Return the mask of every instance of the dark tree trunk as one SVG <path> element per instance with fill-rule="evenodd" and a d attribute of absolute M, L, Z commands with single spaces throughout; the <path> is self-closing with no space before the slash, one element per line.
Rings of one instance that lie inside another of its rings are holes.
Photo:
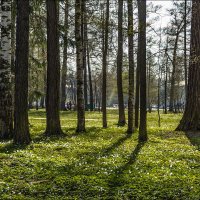
<path fill-rule="evenodd" d="M 176 130 L 183 131 L 195 131 L 200 130 L 200 111 L 199 113 L 200 107 L 200 58 L 199 60 L 200 54 L 200 46 L 199 48 L 200 40 L 200 11 L 199 13 L 200 7 L 200 1 L 194 0 L 192 3 L 192 13 L 191 34 L 191 47 L 190 54 L 189 75 L 187 92 L 186 105 L 183 117 L 179 125 Z"/>
<path fill-rule="evenodd" d="M 14 108 L 15 106 L 14 127 L 14 143 L 19 144 L 29 144 L 31 140 L 29 132 L 28 119 L 28 67 L 29 45 L 29 0 L 26 1 L 22 0 L 18 0 L 17 3 L 17 12 L 16 35 L 16 52 L 15 79 L 15 103 Z"/>
<path fill-rule="evenodd" d="M 106 9 L 106 19 L 104 24 L 103 25 L 103 29 L 106 29 L 104 30 L 103 31 L 103 58 L 102 75 L 103 75 L 102 82 L 102 113 L 103 127 L 106 128 L 107 128 L 107 112 L 106 108 L 107 102 L 107 69 L 107 63 L 108 45 L 108 41 L 109 23 L 109 0 L 107 0 Z"/>
<path fill-rule="evenodd" d="M 63 40 L 64 38 L 64 42 L 63 59 L 63 63 L 61 75 L 61 110 L 66 110 L 65 104 L 66 98 L 66 87 L 67 71 L 67 54 L 68 38 L 68 0 L 66 0 L 65 3 L 65 16 L 64 29 L 65 31 L 64 36 Z"/>
<path fill-rule="evenodd" d="M 134 61 L 133 44 L 133 2 L 132 0 L 128 0 L 128 39 L 129 57 L 129 91 L 128 108 L 128 128 L 127 132 L 131 135 L 134 130 L 133 123 L 134 125 L 134 91 Z"/>
<path fill-rule="evenodd" d="M 138 128 L 139 126 L 139 110 L 140 94 L 140 67 L 138 63 L 139 63 L 139 55 L 137 52 L 137 62 L 136 77 L 136 93 L 135 108 L 135 127 Z M 139 41 L 138 42 L 139 44 Z"/>
<path fill-rule="evenodd" d="M 90 93 L 90 111 L 93 111 L 94 107 L 93 103 L 94 104 L 93 90 L 92 77 L 90 63 L 90 57 L 88 43 L 87 41 L 87 54 L 88 68 L 89 83 L 89 85 L 90 91 L 89 89 Z"/>
<path fill-rule="evenodd" d="M 0 60 L 0 138 L 3 139 L 7 139 L 12 137 L 13 135 L 13 113 L 12 94 L 11 73 L 11 0 L 2 0 L 1 3 L 1 39 Z"/>
<path fill-rule="evenodd" d="M 82 0 L 82 23 L 81 27 L 82 37 L 83 53 L 83 59 L 84 75 L 84 93 L 85 107 L 86 112 L 88 109 L 88 86 L 87 81 L 88 83 L 87 78 L 87 20 L 86 7 L 85 2 L 86 4 L 86 0 Z"/>
<path fill-rule="evenodd" d="M 146 0 L 138 0 L 138 9 L 139 21 L 139 25 L 138 52 L 138 57 L 139 55 L 138 61 L 138 65 L 140 68 L 140 117 L 139 136 L 139 141 L 146 141 L 147 139 L 147 122 L 146 117 L 147 119 L 146 108 Z"/>
<path fill-rule="evenodd" d="M 187 0 L 185 0 L 185 11 L 184 15 L 185 13 L 184 20 L 184 62 L 185 78 L 185 98 L 187 95 L 187 84 L 188 80 L 186 79 L 188 79 L 187 60 Z"/>
<path fill-rule="evenodd" d="M 123 53 L 123 29 L 122 25 L 123 21 L 123 0 L 119 0 L 118 3 L 118 45 L 117 62 L 117 82 L 118 96 L 119 112 L 119 116 L 118 125 L 120 126 L 124 126 L 126 122 L 125 119 L 124 101 L 123 94 L 122 77 Z"/>
<path fill-rule="evenodd" d="M 47 5 L 47 84 L 46 105 L 46 111 L 47 119 L 46 130 L 45 134 L 48 136 L 53 135 L 58 135 L 62 134 L 62 132 L 60 124 L 59 109 L 60 105 L 59 97 L 60 79 L 60 72 L 59 51 L 59 47 L 58 26 L 58 10 L 57 1 L 55 0 L 48 0 L 46 1 Z"/>
<path fill-rule="evenodd" d="M 75 29 L 76 47 L 76 53 L 77 59 L 76 57 L 77 73 L 77 127 L 76 131 L 79 132 L 84 132 L 85 130 L 85 115 L 84 96 L 84 75 L 83 56 L 83 49 L 81 31 L 81 24 L 82 8 L 81 10 L 82 1 L 80 0 L 76 0 L 75 3 Z"/>

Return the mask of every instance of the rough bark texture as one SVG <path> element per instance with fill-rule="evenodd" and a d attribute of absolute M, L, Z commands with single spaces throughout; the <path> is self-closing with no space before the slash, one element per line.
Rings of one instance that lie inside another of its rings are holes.
<path fill-rule="evenodd" d="M 139 40 L 138 47 L 138 57 L 139 55 L 138 61 L 138 65 L 140 68 L 140 117 L 139 136 L 139 141 L 146 141 L 147 139 L 147 135 L 146 108 L 146 58 L 145 60 L 146 56 L 146 0 L 138 0 L 138 4 L 139 24 L 139 35 L 138 42 Z"/>
<path fill-rule="evenodd" d="M 187 90 L 186 105 L 183 117 L 179 125 L 176 130 L 187 131 L 189 130 L 194 131 L 200 130 L 200 111 L 199 113 L 200 107 L 200 11 L 199 13 L 200 7 L 200 1 L 196 0 L 194 0 L 192 4 L 192 14 L 191 35 L 191 45 L 190 56 L 189 73 L 188 86 Z"/>
<path fill-rule="evenodd" d="M 107 63 L 108 45 L 108 40 L 109 22 L 109 0 L 107 0 L 106 9 L 106 18 L 105 23 L 103 27 L 106 30 L 103 30 L 103 58 L 102 75 L 103 75 L 102 82 L 102 115 L 103 127 L 106 128 L 107 126 L 107 112 L 106 108 L 107 102 L 107 89 L 106 91 L 107 85 Z"/>
<path fill-rule="evenodd" d="M 135 106 L 135 127 L 138 128 L 139 126 L 139 103 L 140 101 L 139 102 L 140 97 L 139 99 L 140 95 L 140 76 L 139 78 L 140 74 L 140 68 L 139 68 L 140 66 L 138 65 L 139 55 L 137 52 L 137 62 L 136 77 L 136 91 Z M 138 42 L 139 44 L 139 41 Z"/>
<path fill-rule="evenodd" d="M 65 3 L 65 16 L 64 29 L 65 33 L 63 34 L 65 34 L 63 40 L 64 38 L 64 42 L 63 59 L 63 64 L 61 74 L 61 110 L 66 110 L 65 104 L 66 98 L 66 88 L 67 72 L 67 54 L 68 38 L 68 0 L 66 0 Z"/>
<path fill-rule="evenodd" d="M 47 117 L 46 130 L 45 134 L 48 136 L 53 135 L 58 135 L 62 134 L 61 126 L 60 125 L 59 110 L 60 104 L 59 100 L 60 76 L 60 71 L 59 52 L 59 48 L 58 27 L 58 10 L 57 1 L 55 0 L 48 0 L 46 1 L 47 7 L 47 83 L 46 104 L 46 113 Z"/>
<path fill-rule="evenodd" d="M 123 21 L 123 0 L 119 0 L 118 3 L 118 45 L 117 62 L 117 82 L 118 96 L 119 112 L 119 116 L 118 125 L 120 126 L 124 126 L 126 122 L 125 119 L 124 101 L 123 94 L 122 78 L 123 58 L 123 29 L 122 25 Z"/>
<path fill-rule="evenodd" d="M 17 0 L 17 12 L 16 35 L 16 52 L 15 79 L 15 104 L 14 127 L 14 143 L 19 144 L 26 144 L 30 143 L 31 139 L 30 138 L 28 122 L 28 66 L 29 44 L 29 0 L 26 1 L 22 0 Z"/>
<path fill-rule="evenodd" d="M 11 71 L 11 0 L 2 0 L 1 3 L 1 38 L 0 59 L 0 138 L 5 139 L 11 138 L 13 133 L 13 111 L 12 98 Z"/>
<path fill-rule="evenodd" d="M 134 120 L 134 99 L 134 61 L 133 44 L 133 2 L 132 0 L 128 0 L 128 39 L 129 57 L 129 91 L 128 108 L 128 129 L 127 131 L 130 135 L 134 130 L 134 126 L 133 128 Z"/>
<path fill-rule="evenodd" d="M 76 47 L 76 57 L 77 75 L 77 128 L 76 130 L 77 132 L 81 132 L 85 131 L 85 115 L 84 96 L 84 75 L 83 56 L 83 49 L 81 33 L 81 18 L 82 12 L 81 7 L 82 1 L 80 0 L 76 0 L 75 3 L 75 29 Z"/>

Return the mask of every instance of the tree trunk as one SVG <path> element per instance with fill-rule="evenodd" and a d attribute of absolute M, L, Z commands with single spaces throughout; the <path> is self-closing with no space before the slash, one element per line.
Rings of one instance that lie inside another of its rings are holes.
<path fill-rule="evenodd" d="M 84 96 L 84 77 L 83 54 L 83 49 L 81 33 L 81 24 L 82 8 L 81 10 L 82 1 L 80 0 L 76 0 L 75 3 L 75 29 L 76 47 L 76 53 L 77 59 L 76 57 L 77 75 L 77 127 L 76 131 L 79 132 L 84 132 L 85 130 L 85 115 Z"/>
<path fill-rule="evenodd" d="M 3 139 L 7 139 L 12 137 L 13 135 L 13 113 L 12 98 L 12 94 L 11 73 L 11 0 L 2 0 L 1 3 L 1 12 L 2 10 L 1 17 L 1 39 L 0 60 L 0 111 L 0 138 Z"/>
<path fill-rule="evenodd" d="M 83 59 L 84 75 L 84 93 L 85 107 L 86 112 L 88 109 L 88 92 L 87 75 L 87 20 L 86 7 L 85 2 L 86 4 L 86 0 L 82 0 L 82 23 L 81 25 L 82 29 L 81 27 L 82 37 L 83 53 Z"/>
<path fill-rule="evenodd" d="M 138 54 L 139 58 L 138 59 L 138 64 L 140 67 L 140 117 L 139 136 L 139 141 L 146 141 L 147 139 L 147 126 L 146 117 L 147 119 L 146 112 L 146 0 L 138 0 L 138 7 L 139 23 L 139 27 L 138 50 Z"/>
<path fill-rule="evenodd" d="M 58 26 L 58 10 L 57 1 L 55 0 L 48 0 L 46 1 L 47 5 L 47 84 L 46 105 L 46 113 L 47 117 L 46 130 L 45 134 L 48 136 L 53 135 L 58 135 L 62 134 L 62 129 L 61 131 L 59 112 L 60 103 L 59 99 L 60 77 L 60 72 L 59 51 L 59 47 Z"/>
<path fill-rule="evenodd" d="M 64 42 L 63 59 L 63 63 L 61 75 L 61 110 L 66 110 L 65 104 L 66 100 L 66 87 L 67 71 L 67 54 L 68 38 L 68 0 L 66 0 L 65 3 L 65 14 L 64 31 Z"/>
<path fill-rule="evenodd" d="M 91 72 L 90 61 L 89 46 L 87 41 L 87 54 L 88 68 L 89 83 L 89 85 L 90 91 L 89 89 L 90 93 L 90 111 L 93 111 L 94 107 L 93 103 L 94 104 L 93 90 L 92 77 Z"/>
<path fill-rule="evenodd" d="M 174 102 L 175 98 L 174 100 L 175 96 L 174 98 L 175 94 L 175 78 L 176 72 L 177 56 L 177 50 L 178 44 L 179 34 L 177 31 L 175 42 L 173 55 L 172 68 L 173 66 L 172 70 L 171 81 L 170 96 L 170 100 L 169 111 L 173 112 L 174 110 Z"/>
<path fill-rule="evenodd" d="M 136 76 L 136 93 L 135 108 L 135 127 L 138 128 L 139 126 L 139 110 L 140 94 L 140 67 L 138 63 L 139 63 L 139 51 L 137 54 L 137 61 Z M 139 41 L 138 42 L 139 44 Z"/>
<path fill-rule="evenodd" d="M 132 0 L 128 0 L 128 39 L 129 57 L 129 91 L 128 108 L 128 128 L 127 132 L 131 135 L 134 130 L 133 124 L 134 122 L 134 85 L 134 61 L 133 44 L 133 2 Z"/>
<path fill-rule="evenodd" d="M 102 113 L 103 127 L 106 128 L 107 128 L 107 112 L 106 108 L 107 102 L 107 69 L 107 63 L 108 45 L 108 41 L 109 23 L 109 0 L 107 0 L 106 9 L 106 19 L 104 24 L 103 22 L 103 29 L 106 29 L 104 30 L 103 31 L 103 58 L 102 75 L 103 75 L 102 82 Z M 104 16 L 103 17 L 104 19 Z"/>
<path fill-rule="evenodd" d="M 29 132 L 28 119 L 28 68 L 29 46 L 29 0 L 26 1 L 22 0 L 18 0 L 17 3 L 17 12 L 16 35 L 16 52 L 15 79 L 15 104 L 14 127 L 14 143 L 19 144 L 26 144 L 30 143 L 31 140 Z"/>
<path fill-rule="evenodd" d="M 117 82 L 118 96 L 119 112 L 119 116 L 118 125 L 120 126 L 124 126 L 126 122 L 125 119 L 124 103 L 123 94 L 122 77 L 123 53 L 123 29 L 122 25 L 123 21 L 123 0 L 119 0 L 118 3 L 118 45 L 117 62 Z"/>
<path fill-rule="evenodd" d="M 183 131 L 195 131 L 200 130 L 200 111 L 199 113 L 200 107 L 200 58 L 199 60 L 200 54 L 200 46 L 199 48 L 200 40 L 200 11 L 199 13 L 200 7 L 200 1 L 194 0 L 192 3 L 192 12 L 191 33 L 191 47 L 190 54 L 189 75 L 187 92 L 186 105 L 183 117 L 181 121 L 176 130 Z"/>

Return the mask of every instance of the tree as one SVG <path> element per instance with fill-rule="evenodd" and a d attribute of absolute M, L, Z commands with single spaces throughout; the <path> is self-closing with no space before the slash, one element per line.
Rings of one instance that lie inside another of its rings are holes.
<path fill-rule="evenodd" d="M 106 7 L 106 17 L 105 24 L 103 23 L 105 30 L 103 30 L 103 59 L 102 76 L 103 74 L 102 83 L 102 113 L 103 127 L 106 128 L 107 128 L 107 114 L 106 110 L 107 100 L 107 92 L 106 94 L 107 86 L 107 63 L 108 45 L 108 40 L 109 22 L 109 0 L 107 0 Z"/>
<path fill-rule="evenodd" d="M 26 144 L 30 143 L 31 140 L 29 131 L 28 120 L 28 66 L 29 44 L 29 0 L 26 1 L 22 0 L 18 0 L 17 3 L 17 11 L 16 34 L 16 51 L 15 56 L 16 54 L 15 77 L 15 102 L 14 107 L 15 111 L 14 118 L 14 143 L 19 144 Z"/>
<path fill-rule="evenodd" d="M 117 82 L 118 96 L 119 112 L 119 116 L 118 125 L 120 126 L 124 126 L 126 122 L 125 119 L 124 102 L 123 93 L 122 78 L 122 74 L 123 56 L 123 29 L 122 25 L 123 21 L 123 0 L 119 0 L 118 3 L 118 45 L 117 62 Z"/>
<path fill-rule="evenodd" d="M 66 110 L 65 104 L 66 98 L 66 87 L 67 71 L 67 54 L 68 38 L 68 18 L 69 12 L 68 14 L 69 10 L 68 12 L 69 9 L 68 0 L 66 0 L 65 3 L 65 13 L 64 30 L 64 35 L 63 39 L 64 41 L 63 58 L 63 63 L 61 77 L 61 110 Z"/>
<path fill-rule="evenodd" d="M 4 139 L 11 138 L 13 133 L 13 116 L 12 95 L 11 74 L 11 0 L 7 1 L 3 0 L 1 2 L 1 39 L 0 60 L 0 111 L 0 138 Z"/>
<path fill-rule="evenodd" d="M 58 26 L 58 10 L 57 1 L 55 0 L 48 0 L 46 1 L 47 7 L 47 83 L 46 104 L 46 115 L 47 119 L 46 128 L 45 134 L 48 136 L 53 135 L 58 135 L 62 134 L 62 132 L 60 124 L 59 109 L 60 105 L 59 99 L 60 77 L 60 72 L 59 51 L 59 47 Z"/>
<path fill-rule="evenodd" d="M 138 61 L 138 65 L 140 68 L 140 76 L 139 74 L 140 80 L 140 117 L 139 136 L 139 141 L 146 141 L 147 139 L 147 126 L 146 117 L 147 119 L 146 112 L 146 0 L 138 0 L 138 6 L 139 26 L 138 45 L 138 57 L 139 55 Z"/>
<path fill-rule="evenodd" d="M 134 130 L 133 126 L 134 118 L 133 120 L 134 112 L 134 62 L 133 45 L 133 8 L 133 2 L 132 0 L 128 0 L 128 39 L 129 57 L 129 91 L 128 108 L 128 128 L 127 132 L 131 134 Z"/>
<path fill-rule="evenodd" d="M 200 96 L 199 98 L 200 90 L 200 48 L 198 44 L 200 43 L 200 11 L 199 13 L 200 7 L 200 2 L 196 0 L 192 1 L 192 12 L 191 33 L 191 45 L 190 54 L 189 73 L 188 84 L 186 101 L 186 105 L 184 113 L 179 125 L 176 129 L 176 130 L 181 131 L 195 131 L 200 130 L 200 112 L 199 114 L 200 106 Z"/>
<path fill-rule="evenodd" d="M 85 115 L 84 96 L 84 77 L 83 54 L 83 48 L 82 41 L 83 39 L 81 33 L 81 25 L 82 7 L 82 1 L 80 0 L 76 0 L 75 3 L 75 30 L 76 48 L 76 58 L 77 76 L 77 127 L 76 131 L 79 132 L 84 132 L 85 130 Z"/>

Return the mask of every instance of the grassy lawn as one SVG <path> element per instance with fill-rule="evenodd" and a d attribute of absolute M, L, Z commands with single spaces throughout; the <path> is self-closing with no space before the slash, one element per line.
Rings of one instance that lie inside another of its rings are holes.
<path fill-rule="evenodd" d="M 10 141 L 0 142 L 0 199 L 99 199 L 138 199 L 143 200 L 159 199 L 164 200 L 183 199 L 200 200 L 200 136 L 197 134 L 178 132 L 173 131 L 181 118 L 180 114 L 173 114 L 161 115 L 161 128 L 158 127 L 157 118 L 157 113 L 148 114 L 148 129 L 149 141 L 145 143 L 138 143 L 138 130 L 131 137 L 127 137 L 126 132 L 126 127 L 117 127 L 117 111 L 108 110 L 108 129 L 101 129 L 101 115 L 97 112 L 91 113 L 87 111 L 86 116 L 87 133 L 81 134 L 75 134 L 76 120 L 76 113 L 68 112 L 61 113 L 61 123 L 66 136 L 61 138 L 57 137 L 46 138 L 42 135 L 45 129 L 45 113 L 42 111 L 30 111 L 30 129 L 33 140 L 31 144 L 25 147 L 13 146 Z"/>

